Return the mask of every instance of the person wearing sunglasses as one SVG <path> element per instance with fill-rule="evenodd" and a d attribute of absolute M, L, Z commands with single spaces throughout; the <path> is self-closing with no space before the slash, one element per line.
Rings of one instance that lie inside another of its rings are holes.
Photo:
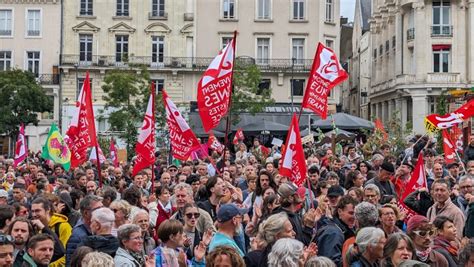
<path fill-rule="evenodd" d="M 198 219 L 200 215 L 198 206 L 194 203 L 189 203 L 184 205 L 184 231 L 186 238 L 184 242 L 184 246 L 186 249 L 186 255 L 190 260 L 194 255 L 194 250 L 195 246 L 199 245 L 202 240 L 206 246 L 209 245 L 211 239 L 213 234 L 213 230 L 209 229 L 203 233 L 197 230 L 196 226 Z"/>
<path fill-rule="evenodd" d="M 13 266 L 14 259 L 13 255 L 14 249 L 13 237 L 9 235 L 0 234 L 0 266 L 5 267 L 9 267 Z"/>
<path fill-rule="evenodd" d="M 407 225 L 407 232 L 408 236 L 412 239 L 415 246 L 415 259 L 431 266 L 442 267 L 447 267 L 449 266 L 448 262 L 444 256 L 438 252 L 432 249 L 432 244 L 434 237 L 435 232 L 432 225 L 426 217 L 419 215 L 415 215 L 408 220 Z"/>

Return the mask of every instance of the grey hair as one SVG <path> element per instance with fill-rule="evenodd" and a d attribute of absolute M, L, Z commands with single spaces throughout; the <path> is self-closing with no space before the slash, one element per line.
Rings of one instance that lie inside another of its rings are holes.
<path fill-rule="evenodd" d="M 378 196 L 381 196 L 380 190 L 377 185 L 373 184 L 367 184 L 364 188 L 364 193 L 365 191 L 366 190 L 375 191 Z"/>
<path fill-rule="evenodd" d="M 372 161 L 377 160 L 384 160 L 384 156 L 380 154 L 376 153 L 378 154 L 374 154 L 372 157 Z"/>
<path fill-rule="evenodd" d="M 276 241 L 276 236 L 283 231 L 284 231 L 284 223 L 288 221 L 288 217 L 286 213 L 282 212 L 280 212 L 280 213 L 269 216 L 266 220 L 261 223 L 258 230 L 258 234 L 259 236 L 267 245 L 271 243 Z"/>
<path fill-rule="evenodd" d="M 97 252 L 95 251 L 93 252 L 87 253 L 81 262 L 81 266 L 86 267 L 112 267 L 114 266 L 114 262 L 113 258 L 109 255 L 105 253 L 101 252 Z"/>
<path fill-rule="evenodd" d="M 132 233 L 139 232 L 141 233 L 141 229 L 138 225 L 132 224 L 126 224 L 122 225 L 118 228 L 117 237 L 121 246 L 123 245 L 123 241 L 129 240 Z"/>
<path fill-rule="evenodd" d="M 83 213 L 88 210 L 89 210 L 93 202 L 100 202 L 103 200 L 102 197 L 101 197 L 94 195 L 87 195 L 81 200 L 80 205 L 80 209 L 81 213 Z"/>
<path fill-rule="evenodd" d="M 458 183 L 459 184 L 468 180 L 472 180 L 470 181 L 474 180 L 470 177 L 471 176 L 465 175 L 461 177 L 460 176 Z"/>
<path fill-rule="evenodd" d="M 379 217 L 379 213 L 377 207 L 374 205 L 368 202 L 364 201 L 356 205 L 354 210 L 355 214 L 355 217 L 358 223 L 358 227 L 360 228 L 372 226 L 376 225 L 377 222 Z"/>
<path fill-rule="evenodd" d="M 313 256 L 307 260 L 304 266 L 305 267 L 336 267 L 335 263 L 330 259 L 326 257 L 322 256 Z"/>
<path fill-rule="evenodd" d="M 146 210 L 142 209 L 139 210 L 132 215 L 130 219 L 133 223 L 135 223 L 134 221 L 137 216 L 141 214 L 147 214 L 145 215 L 149 216 L 149 214 Z"/>
<path fill-rule="evenodd" d="M 115 216 L 114 212 L 110 209 L 106 207 L 104 207 L 93 211 L 92 214 L 92 220 L 94 220 L 100 223 L 101 227 L 107 228 L 111 229 L 115 220 Z"/>
<path fill-rule="evenodd" d="M 281 267 L 299 267 L 299 260 L 303 252 L 304 247 L 303 243 L 295 239 L 289 238 L 282 238 L 277 241 L 273 246 L 268 256 L 268 266 Z"/>
<path fill-rule="evenodd" d="M 178 183 L 178 184 L 174 186 L 174 192 L 176 192 L 178 190 L 186 190 L 188 195 L 188 196 L 193 197 L 193 191 L 191 186 L 190 185 L 183 182 L 182 183 Z"/>
<path fill-rule="evenodd" d="M 337 173 L 333 171 L 330 171 L 326 174 L 325 179 L 329 179 L 327 178 L 332 177 L 337 178 L 338 181 L 340 179 Z"/>
<path fill-rule="evenodd" d="M 374 227 L 366 227 L 361 229 L 360 229 L 357 234 L 355 242 L 356 243 L 358 248 L 359 248 L 359 253 L 364 253 L 369 245 L 375 244 L 380 241 L 381 238 L 385 237 L 385 233 L 381 229 Z"/>

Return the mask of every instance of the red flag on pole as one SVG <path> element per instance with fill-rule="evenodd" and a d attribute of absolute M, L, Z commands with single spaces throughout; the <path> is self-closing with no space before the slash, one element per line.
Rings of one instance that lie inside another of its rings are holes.
<path fill-rule="evenodd" d="M 209 135 L 208 143 L 208 147 L 213 150 L 219 152 L 217 153 L 222 153 L 224 149 L 224 145 L 221 144 L 212 132 Z"/>
<path fill-rule="evenodd" d="M 92 147 L 92 148 L 89 155 L 89 159 L 92 163 L 92 161 L 97 161 L 97 155 L 99 155 L 100 163 L 104 163 L 106 160 L 106 159 L 99 145 L 98 148 L 98 154 L 96 151 L 96 147 Z"/>
<path fill-rule="evenodd" d="M 188 160 L 192 152 L 198 149 L 201 149 L 201 145 L 193 132 L 190 128 L 182 115 L 175 105 L 171 100 L 167 94 L 165 90 L 162 90 L 163 96 L 163 101 L 165 106 L 167 118 L 167 124 L 169 129 L 169 133 L 173 157 L 180 160 Z"/>
<path fill-rule="evenodd" d="M 375 129 L 379 131 L 383 134 L 383 140 L 386 141 L 388 140 L 388 134 L 385 130 L 384 126 L 382 122 L 378 117 L 375 121 Z"/>
<path fill-rule="evenodd" d="M 232 76 L 234 63 L 235 43 L 235 36 L 227 45 L 213 60 L 198 83 L 198 89 L 197 100 L 199 112 L 205 132 L 207 132 L 217 126 L 222 118 L 228 113 L 229 106 L 232 90 Z"/>
<path fill-rule="evenodd" d="M 245 139 L 245 137 L 241 128 L 239 128 L 236 133 L 233 140 L 233 144 L 236 145 L 241 141 Z"/>
<path fill-rule="evenodd" d="M 457 124 L 461 123 L 474 115 L 474 99 L 472 99 L 453 112 L 445 115 L 432 114 L 425 117 L 425 126 L 427 130 L 432 132 L 436 131 L 440 129 L 445 129 L 450 128 Z"/>
<path fill-rule="evenodd" d="M 21 124 L 18 136 L 15 147 L 14 167 L 16 168 L 19 164 L 27 158 L 28 151 L 27 146 L 25 134 L 25 129 L 23 124 Z"/>
<path fill-rule="evenodd" d="M 451 129 L 451 139 L 449 140 L 452 140 L 456 150 L 458 154 L 463 154 L 464 149 L 463 134 L 463 130 L 458 125 L 454 125 Z"/>
<path fill-rule="evenodd" d="M 110 157 L 113 163 L 114 167 L 118 167 L 119 165 L 118 156 L 118 152 L 113 139 L 110 140 L 110 145 L 109 149 L 110 153 Z"/>
<path fill-rule="evenodd" d="M 132 176 L 134 176 L 141 170 L 145 168 L 149 167 L 155 163 L 155 150 L 156 146 L 155 137 L 155 97 L 154 84 L 152 83 L 150 92 L 151 91 L 143 123 L 139 133 L 138 138 L 135 149 L 136 155 L 137 156 L 133 166 Z"/>
<path fill-rule="evenodd" d="M 298 119 L 294 113 L 291 124 L 288 131 L 286 142 L 286 147 L 283 153 L 282 164 L 280 168 L 280 174 L 284 176 L 289 177 L 292 182 L 299 186 L 303 184 L 306 178 L 306 165 L 304 153 L 300 135 Z"/>
<path fill-rule="evenodd" d="M 416 212 L 407 207 L 403 202 L 408 195 L 418 189 L 423 188 L 427 188 L 427 183 L 425 170 L 424 165 L 423 157 L 422 153 L 419 153 L 418 160 L 413 172 L 411 178 L 408 182 L 398 201 L 398 206 L 401 211 L 405 211 L 407 215 L 404 221 L 408 221 L 412 216 L 416 215 Z"/>
<path fill-rule="evenodd" d="M 456 162 L 456 155 L 455 148 L 452 142 L 446 129 L 442 129 L 443 146 L 445 161 L 445 163 L 448 164 Z"/>
<path fill-rule="evenodd" d="M 90 85 L 89 73 L 87 71 L 83 86 L 80 91 L 78 99 L 76 103 L 76 112 L 73 113 L 73 117 L 70 125 L 66 133 L 67 137 L 65 139 L 71 151 L 71 167 L 77 167 L 88 159 L 87 150 L 90 147 L 96 146 L 97 142 L 94 116 L 92 103 L 92 99 Z"/>
<path fill-rule="evenodd" d="M 348 75 L 339 62 L 335 53 L 331 49 L 324 46 L 324 45 L 319 42 L 315 55 L 309 79 L 307 85 L 302 104 L 302 108 L 306 108 L 310 109 L 317 114 L 323 119 L 326 119 L 327 115 L 327 97 L 331 89 L 349 77 Z"/>

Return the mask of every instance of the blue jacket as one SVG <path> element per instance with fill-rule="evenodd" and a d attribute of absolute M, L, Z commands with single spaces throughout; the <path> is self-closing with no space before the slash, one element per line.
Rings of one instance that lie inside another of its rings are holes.
<path fill-rule="evenodd" d="M 66 266 L 70 266 L 71 258 L 72 255 L 82 241 L 82 239 L 88 236 L 91 236 L 92 234 L 88 228 L 83 222 L 81 218 L 74 228 L 66 246 Z"/>
<path fill-rule="evenodd" d="M 316 237 L 316 243 L 318 246 L 318 256 L 324 256 L 329 258 L 338 266 L 342 266 L 342 248 L 344 241 L 351 237 L 355 236 L 354 230 L 349 228 L 337 218 L 333 218 L 332 220 L 326 220 L 327 224 L 318 229 Z"/>

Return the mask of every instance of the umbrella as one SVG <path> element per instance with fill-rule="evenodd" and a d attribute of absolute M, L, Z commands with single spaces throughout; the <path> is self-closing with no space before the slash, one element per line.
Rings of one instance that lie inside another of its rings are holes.
<path fill-rule="evenodd" d="M 286 132 L 290 126 L 267 120 L 261 120 L 259 121 L 253 122 L 243 125 L 238 126 L 245 132 L 259 132 L 263 131 L 276 132 Z"/>
<path fill-rule="evenodd" d="M 208 137 L 211 131 L 209 133 L 205 133 L 203 129 L 204 128 L 198 128 L 194 130 L 195 135 L 198 137 Z M 212 131 L 216 137 L 224 137 L 225 135 L 225 133 L 216 130 L 212 130 Z"/>
<path fill-rule="evenodd" d="M 356 134 L 340 129 L 336 129 L 338 130 L 333 130 L 325 133 L 325 136 L 330 137 L 332 137 L 333 134 L 336 134 L 336 138 L 348 139 L 352 139 L 356 137 Z"/>
<path fill-rule="evenodd" d="M 348 130 L 369 129 L 374 129 L 374 124 L 367 120 L 357 117 L 344 113 L 337 113 L 332 115 L 331 115 L 325 120 L 319 120 L 312 124 L 312 128 L 329 129 L 333 129 L 334 126 L 340 129 Z M 334 124 L 332 123 L 334 119 Z"/>

